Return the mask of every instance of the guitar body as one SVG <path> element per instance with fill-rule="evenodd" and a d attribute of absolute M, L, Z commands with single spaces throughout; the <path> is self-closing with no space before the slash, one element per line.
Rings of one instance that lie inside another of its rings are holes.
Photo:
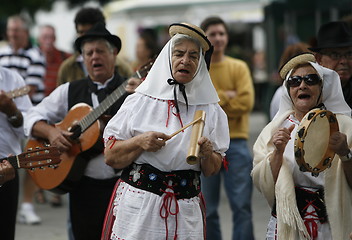
<path fill-rule="evenodd" d="M 69 151 L 62 153 L 60 157 L 62 162 L 55 168 L 48 168 L 42 171 L 28 171 L 35 182 L 40 188 L 60 194 L 68 193 L 73 188 L 75 183 L 81 178 L 84 172 L 87 161 L 79 157 L 78 155 L 94 146 L 94 144 L 98 141 L 100 134 L 100 126 L 99 121 L 95 121 L 89 128 L 82 133 L 78 139 L 74 140 L 75 142 Z M 72 107 L 63 121 L 59 122 L 55 126 L 62 130 L 70 131 L 71 127 L 81 120 L 93 110 L 88 104 L 80 103 Z M 30 139 L 25 147 L 28 148 L 44 147 L 48 145 L 48 143 L 42 140 L 34 139 Z"/>

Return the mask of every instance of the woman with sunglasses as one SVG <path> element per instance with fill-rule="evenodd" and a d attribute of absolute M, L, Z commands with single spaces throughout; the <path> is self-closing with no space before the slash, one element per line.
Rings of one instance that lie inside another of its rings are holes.
<path fill-rule="evenodd" d="M 348 239 L 352 229 L 352 155 L 350 149 L 352 145 L 352 127 L 351 110 L 344 100 L 339 78 L 337 73 L 315 63 L 314 55 L 306 52 L 291 59 L 280 69 L 280 75 L 285 80 L 283 84 L 286 90 L 281 99 L 279 111 L 271 122 L 263 129 L 254 145 L 254 166 L 252 172 L 254 184 L 265 197 L 268 203 L 272 208 L 272 215 L 269 222 L 266 239 L 270 240 L 277 239 L 291 240 L 302 239 L 326 240 L 331 239 L 337 240 Z M 339 125 L 339 130 L 331 135 L 328 143 L 330 148 L 336 153 L 331 166 L 317 176 L 313 176 L 310 172 L 302 172 L 295 160 L 294 151 L 294 142 L 297 129 L 304 116 L 313 108 L 325 108 L 335 114 Z"/>

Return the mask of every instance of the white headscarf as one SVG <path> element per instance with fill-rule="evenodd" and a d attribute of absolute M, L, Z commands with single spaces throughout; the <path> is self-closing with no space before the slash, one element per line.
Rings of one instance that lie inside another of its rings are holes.
<path fill-rule="evenodd" d="M 343 114 L 351 117 L 351 109 L 346 102 L 343 95 L 340 79 L 338 74 L 334 71 L 330 69 L 324 67 L 318 64 L 313 62 L 309 62 L 313 68 L 317 71 L 323 82 L 322 97 L 322 103 L 325 105 L 326 109 L 336 114 Z M 278 113 L 276 114 L 274 118 L 280 116 L 286 112 L 293 109 L 293 104 L 291 99 L 288 93 L 286 86 L 288 78 L 292 75 L 293 69 L 291 69 L 287 75 L 283 84 L 285 91 L 284 91 L 281 99 Z"/>
<path fill-rule="evenodd" d="M 176 38 L 182 38 L 183 34 L 176 34 L 170 39 L 159 54 L 145 80 L 137 87 L 135 91 L 161 100 L 173 100 L 174 98 L 173 89 L 174 91 L 174 85 L 169 85 L 167 80 L 173 78 L 171 66 L 172 46 L 173 46 Z M 199 61 L 199 65 L 193 80 L 188 83 L 184 84 L 189 105 L 195 105 L 215 103 L 219 102 L 219 98 L 210 78 L 203 55 L 201 55 Z M 183 103 L 186 103 L 180 91 L 177 91 L 177 100 Z"/>

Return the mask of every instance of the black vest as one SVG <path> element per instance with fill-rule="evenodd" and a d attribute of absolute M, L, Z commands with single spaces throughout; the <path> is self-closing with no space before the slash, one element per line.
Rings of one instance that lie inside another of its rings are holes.
<path fill-rule="evenodd" d="M 92 106 L 92 101 L 91 97 L 92 91 L 89 86 L 88 81 L 92 81 L 91 80 L 90 78 L 86 78 L 79 80 L 71 82 L 70 82 L 68 94 L 68 109 L 71 109 L 75 104 L 80 103 L 85 103 L 91 106 Z M 109 108 L 105 114 L 108 114 L 112 116 L 115 115 L 118 110 L 121 106 L 125 99 L 128 95 L 128 93 L 126 93 Z M 120 86 L 125 80 L 125 79 L 121 77 L 117 74 L 116 73 L 112 81 L 117 82 L 116 86 Z"/>

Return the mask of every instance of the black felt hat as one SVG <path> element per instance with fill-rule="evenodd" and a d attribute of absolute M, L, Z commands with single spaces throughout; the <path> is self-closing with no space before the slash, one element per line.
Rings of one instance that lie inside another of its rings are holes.
<path fill-rule="evenodd" d="M 315 52 L 318 52 L 323 49 L 327 48 L 346 47 L 352 46 L 352 31 L 349 27 L 347 23 L 342 21 L 337 21 L 333 22 L 330 22 L 322 25 L 320 28 L 318 32 L 317 39 L 317 46 L 308 49 Z"/>
<path fill-rule="evenodd" d="M 86 32 L 86 33 L 75 40 L 75 47 L 80 53 L 81 51 L 81 45 L 84 40 L 90 38 L 101 38 L 105 39 L 115 46 L 118 50 L 119 52 L 121 48 L 121 41 L 119 37 L 115 35 L 113 35 L 105 28 L 104 24 L 100 23 L 95 24 L 91 29 Z"/>

